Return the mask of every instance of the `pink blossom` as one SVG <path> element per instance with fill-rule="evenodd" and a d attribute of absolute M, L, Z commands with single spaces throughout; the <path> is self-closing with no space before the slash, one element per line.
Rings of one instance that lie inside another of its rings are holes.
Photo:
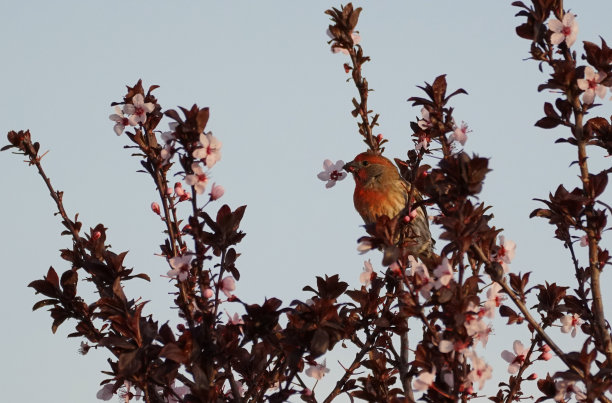
<path fill-rule="evenodd" d="M 212 135 L 212 132 L 210 132 L 205 134 L 204 133 L 200 134 L 200 138 L 199 139 L 202 147 L 197 149 L 193 151 L 192 156 L 197 159 L 200 159 L 204 161 L 207 168 L 212 168 L 221 158 L 221 153 L 220 151 L 222 144 L 217 138 Z"/>
<path fill-rule="evenodd" d="M 210 200 L 212 201 L 216 200 L 220 198 L 224 195 L 224 188 L 220 185 L 215 184 L 217 183 L 213 183 L 210 194 Z"/>
<path fill-rule="evenodd" d="M 584 78 L 578 79 L 577 82 L 578 87 L 582 90 L 585 91 L 582 97 L 583 104 L 592 104 L 596 95 L 603 99 L 605 96 L 607 88 L 599 83 L 606 78 L 606 74 L 602 72 L 595 73 L 594 69 L 590 66 L 586 66 L 584 73 Z"/>
<path fill-rule="evenodd" d="M 233 325 L 240 325 L 244 324 L 242 317 L 235 312 L 233 316 L 226 312 L 229 318 L 229 323 Z"/>
<path fill-rule="evenodd" d="M 571 332 L 571 337 L 575 337 L 577 333 L 577 330 L 583 322 L 583 321 L 578 314 L 567 314 L 560 319 L 562 324 L 561 332 L 566 333 Z"/>
<path fill-rule="evenodd" d="M 110 383 L 106 383 L 97 393 L 96 396 L 99 400 L 103 400 L 106 401 L 111 400 L 114 394 L 113 389 L 114 389 L 114 385 Z"/>
<path fill-rule="evenodd" d="M 487 300 L 484 305 L 485 315 L 490 318 L 494 318 L 496 308 L 500 306 L 502 301 L 506 299 L 506 297 L 499 293 L 503 287 L 499 284 L 494 282 L 487 291 Z"/>
<path fill-rule="evenodd" d="M 160 152 L 160 156 L 162 159 L 164 163 L 168 163 L 169 161 L 172 157 L 175 151 L 175 149 L 170 145 L 172 144 L 166 144 L 162 150 Z"/>
<path fill-rule="evenodd" d="M 436 371 L 435 366 L 430 373 L 425 371 L 420 373 L 418 377 L 413 381 L 413 386 L 414 390 L 421 391 L 425 391 L 429 389 L 433 384 L 435 380 Z"/>
<path fill-rule="evenodd" d="M 169 263 L 172 268 L 167 274 L 169 277 L 176 278 L 181 282 L 187 279 L 189 275 L 191 266 L 192 255 L 186 254 L 182 256 L 177 256 L 169 259 Z"/>
<path fill-rule="evenodd" d="M 349 53 L 348 49 L 346 49 L 336 44 L 332 45 L 331 49 L 333 53 L 340 53 L 348 55 Z M 360 35 L 354 32 L 351 32 L 351 38 L 353 42 L 353 46 L 359 44 L 361 39 Z M 329 30 L 328 29 L 327 34 L 334 39 L 335 39 Z"/>
<path fill-rule="evenodd" d="M 474 338 L 475 342 L 480 341 L 484 347 L 488 341 L 488 337 L 491 332 L 491 328 L 484 322 L 483 318 L 485 315 L 485 310 L 480 308 L 480 307 L 472 302 L 469 303 L 465 313 L 465 320 L 464 325 L 468 335 Z"/>
<path fill-rule="evenodd" d="M 563 17 L 561 21 L 555 18 L 549 20 L 548 25 L 549 30 L 553 32 L 551 35 L 551 43 L 554 45 L 558 45 L 565 41 L 568 47 L 570 47 L 575 43 L 579 29 L 578 30 L 578 25 L 575 19 L 575 15 L 571 13 L 566 13 Z"/>
<path fill-rule="evenodd" d="M 437 278 L 434 284 L 435 289 L 437 290 L 448 285 L 450 281 L 453 277 L 453 269 L 446 257 L 444 257 L 440 265 L 435 269 L 434 269 L 433 273 Z"/>
<path fill-rule="evenodd" d="M 315 363 L 315 365 L 311 365 L 305 372 L 307 376 L 320 380 L 328 373 L 331 371 L 326 367 L 326 360 L 324 360 L 322 364 Z"/>
<path fill-rule="evenodd" d="M 222 292 L 229 298 L 232 296 L 232 291 L 236 290 L 236 286 L 235 279 L 231 276 L 227 276 L 221 281 L 220 286 Z"/>
<path fill-rule="evenodd" d="M 514 340 L 513 346 L 514 354 L 508 350 L 504 350 L 501 355 L 503 359 L 510 363 L 507 371 L 511 374 L 516 374 L 525 360 L 528 349 L 518 340 Z"/>
<path fill-rule="evenodd" d="M 193 174 L 190 174 L 185 177 L 185 182 L 191 186 L 194 186 L 197 193 L 201 195 L 204 191 L 208 180 L 208 176 L 204 172 L 198 163 L 193 163 L 191 167 L 192 167 Z"/>
<path fill-rule="evenodd" d="M 372 279 L 375 275 L 373 271 L 373 267 L 370 261 L 371 260 L 368 260 L 364 262 L 364 267 L 362 272 L 360 275 L 360 282 L 367 287 L 368 286 L 370 285 Z"/>
<path fill-rule="evenodd" d="M 344 179 L 347 175 L 347 173 L 343 171 L 344 162 L 341 160 L 339 160 L 334 164 L 331 160 L 327 159 L 323 162 L 323 169 L 325 169 L 316 176 L 323 181 L 327 181 L 325 187 L 330 188 L 334 186 L 336 182 Z"/>
<path fill-rule="evenodd" d="M 453 352 L 462 353 L 468 346 L 469 342 L 456 341 L 454 342 L 450 340 L 441 340 L 438 347 L 441 353 L 446 353 Z"/>
<path fill-rule="evenodd" d="M 141 94 L 136 94 L 132 99 L 132 104 L 126 104 L 124 107 L 124 112 L 130 114 L 129 119 L 130 125 L 135 126 L 139 124 L 139 123 L 144 124 L 146 121 L 146 113 L 151 113 L 154 109 L 154 104 L 149 102 L 147 103 L 144 102 L 144 96 Z"/>
<path fill-rule="evenodd" d="M 206 288 L 203 292 L 203 297 L 207 299 L 209 299 L 213 297 L 214 293 L 212 289 L 210 288 Z"/>
<path fill-rule="evenodd" d="M 434 286 L 434 283 L 430 276 L 426 265 L 421 262 L 417 262 L 413 256 L 409 255 L 408 258 L 411 270 L 411 275 L 412 275 L 418 278 L 420 285 L 418 290 L 422 297 L 427 300 L 431 297 L 431 290 Z"/>
<path fill-rule="evenodd" d="M 160 215 L 160 213 L 161 213 L 159 204 L 155 202 L 152 202 L 151 205 L 151 209 L 155 214 Z"/>
<path fill-rule="evenodd" d="M 581 247 L 585 247 L 588 246 L 588 237 L 589 236 L 585 235 L 580 238 L 580 245 Z"/>
<path fill-rule="evenodd" d="M 497 260 L 501 265 L 503 267 L 504 273 L 508 273 L 510 269 L 508 265 L 509 265 L 514 258 L 516 249 L 516 245 L 515 242 L 510 240 L 506 241 L 504 236 L 500 236 L 499 240 L 501 244 L 497 252 Z"/>
<path fill-rule="evenodd" d="M 478 383 L 479 390 L 483 388 L 484 384 L 487 380 L 492 378 L 492 367 L 486 363 L 483 359 L 479 357 L 473 352 L 470 356 L 471 362 L 471 366 L 472 370 L 468 375 L 468 379 L 475 384 Z"/>
<path fill-rule="evenodd" d="M 576 394 L 576 401 L 585 401 L 586 397 L 585 393 L 578 388 L 573 380 L 568 380 L 562 379 L 555 382 L 555 387 L 557 392 L 554 398 L 556 402 L 563 402 L 567 401 L 571 398 L 573 394 Z"/>
<path fill-rule="evenodd" d="M 461 126 L 457 126 L 454 128 L 454 132 L 450 135 L 450 140 L 459 142 L 462 146 L 464 146 L 467 140 L 467 133 L 469 133 L 468 126 L 465 122 L 462 122 Z"/>
<path fill-rule="evenodd" d="M 430 142 L 430 138 L 425 134 L 423 134 L 419 136 L 418 142 L 415 147 L 416 151 L 420 153 L 421 149 L 426 150 L 428 149 Z"/>
<path fill-rule="evenodd" d="M 118 136 L 122 134 L 126 126 L 128 126 L 130 123 L 128 118 L 124 116 L 124 112 L 118 107 L 120 106 L 115 106 L 115 109 L 116 113 L 109 116 L 109 119 L 115 122 L 116 122 L 113 129 Z"/>
<path fill-rule="evenodd" d="M 180 182 L 176 182 L 174 186 L 174 193 L 177 195 L 175 196 L 182 197 L 185 193 L 185 192 Z"/>
<path fill-rule="evenodd" d="M 432 124 L 430 120 L 430 115 L 429 110 L 424 107 L 421 110 L 422 119 L 417 122 L 418 126 L 423 130 L 426 130 L 432 127 Z"/>

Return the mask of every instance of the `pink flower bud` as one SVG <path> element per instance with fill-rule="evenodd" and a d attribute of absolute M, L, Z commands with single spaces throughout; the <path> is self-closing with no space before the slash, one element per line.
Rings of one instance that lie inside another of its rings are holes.
<path fill-rule="evenodd" d="M 344 63 L 343 68 L 344 66 L 345 73 L 349 73 L 349 72 L 352 68 L 350 67 L 348 63 Z"/>
<path fill-rule="evenodd" d="M 182 187 L 182 185 L 180 182 L 176 182 L 174 186 L 174 191 L 177 196 L 182 197 L 185 193 L 185 192 Z"/>
<path fill-rule="evenodd" d="M 378 143 L 379 143 L 383 140 L 383 136 L 382 134 L 378 134 L 376 138 L 377 138 Z"/>
<path fill-rule="evenodd" d="M 216 200 L 220 198 L 224 195 L 224 188 L 220 185 L 215 184 L 214 182 L 210 193 L 210 200 Z"/>
<path fill-rule="evenodd" d="M 94 241 L 98 240 L 101 236 L 101 232 L 100 231 L 96 231 L 92 234 L 91 239 Z"/>
<path fill-rule="evenodd" d="M 549 352 L 544 352 L 546 353 L 542 353 L 538 358 L 539 359 L 547 361 L 551 359 L 552 358 L 552 354 Z"/>
<path fill-rule="evenodd" d="M 152 203 L 151 204 L 151 209 L 155 214 L 160 215 L 160 207 L 158 203 L 154 202 Z"/>
<path fill-rule="evenodd" d="M 213 290 L 209 288 L 208 288 L 204 290 L 203 294 L 204 298 L 209 299 L 214 295 Z"/>
<path fill-rule="evenodd" d="M 538 378 L 538 375 L 535 373 L 530 374 L 527 378 L 529 380 L 534 380 Z"/>
<path fill-rule="evenodd" d="M 552 351 L 551 350 L 551 348 L 546 344 L 544 344 L 540 349 L 540 351 L 544 352 L 544 353 Z"/>
<path fill-rule="evenodd" d="M 167 196 L 172 195 L 173 191 L 171 188 L 166 188 L 166 194 L 169 195 Z"/>

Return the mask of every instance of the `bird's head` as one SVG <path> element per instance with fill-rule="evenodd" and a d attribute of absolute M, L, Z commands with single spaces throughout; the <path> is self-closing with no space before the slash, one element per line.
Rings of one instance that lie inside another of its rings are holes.
<path fill-rule="evenodd" d="M 355 157 L 354 159 L 343 166 L 343 169 L 352 174 L 357 185 L 365 185 L 376 182 L 380 182 L 389 179 L 396 179 L 399 175 L 396 167 L 390 160 L 380 155 L 369 152 L 363 152 Z"/>

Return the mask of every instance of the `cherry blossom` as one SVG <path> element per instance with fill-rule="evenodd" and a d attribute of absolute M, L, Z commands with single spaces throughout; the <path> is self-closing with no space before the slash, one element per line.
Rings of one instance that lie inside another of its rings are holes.
<path fill-rule="evenodd" d="M 420 153 L 421 149 L 427 150 L 429 146 L 430 142 L 430 138 L 425 134 L 423 134 L 419 136 L 419 140 L 415 147 L 416 151 Z"/>
<path fill-rule="evenodd" d="M 510 269 L 508 265 L 514 258 L 516 249 L 516 245 L 514 241 L 510 240 L 506 241 L 504 236 L 500 236 L 499 240 L 501 245 L 497 253 L 497 259 L 503 268 L 504 273 L 508 273 Z"/>
<path fill-rule="evenodd" d="M 330 371 L 326 366 L 326 360 L 324 360 L 322 364 L 315 363 L 315 365 L 311 365 L 305 372 L 307 376 L 320 380 L 325 376 L 325 374 L 329 373 Z"/>
<path fill-rule="evenodd" d="M 557 392 L 554 398 L 556 402 L 564 402 L 570 399 L 574 393 L 576 395 L 576 400 L 581 401 L 585 400 L 586 396 L 584 392 L 579 389 L 575 384 L 575 380 L 567 380 L 563 379 L 555 382 L 555 387 Z"/>
<path fill-rule="evenodd" d="M 483 318 L 485 315 L 485 310 L 480 308 L 479 306 L 470 301 L 466 309 L 464 325 L 468 335 L 474 338 L 475 342 L 480 341 L 484 347 L 488 341 L 488 337 L 491 332 L 491 327 L 484 322 Z"/>
<path fill-rule="evenodd" d="M 450 140 L 459 142 L 462 146 L 464 146 L 467 140 L 467 133 L 469 133 L 468 126 L 465 122 L 462 122 L 461 126 L 455 126 L 454 131 L 450 136 Z"/>
<path fill-rule="evenodd" d="M 211 202 L 212 201 L 217 200 L 223 196 L 225 191 L 223 187 L 220 185 L 215 184 L 217 183 L 213 183 L 211 190 L 210 194 L 209 192 Z"/>
<path fill-rule="evenodd" d="M 139 124 L 144 124 L 146 121 L 146 113 L 151 113 L 154 109 L 154 104 L 149 102 L 147 103 L 144 102 L 144 96 L 141 94 L 136 94 L 132 99 L 132 104 L 126 104 L 124 107 L 124 112 L 130 115 L 129 120 L 130 125 L 135 126 Z"/>
<path fill-rule="evenodd" d="M 511 374 L 516 374 L 525 360 L 528 349 L 518 340 L 514 340 L 513 346 L 514 354 L 508 350 L 504 350 L 501 355 L 504 360 L 510 363 L 507 371 Z"/>
<path fill-rule="evenodd" d="M 414 390 L 419 391 L 425 391 L 430 388 L 433 384 L 435 380 L 436 371 L 435 366 L 431 372 L 424 371 L 420 373 L 418 377 L 413 381 L 413 386 Z"/>
<path fill-rule="evenodd" d="M 327 159 L 323 162 L 323 169 L 325 169 L 316 176 L 323 181 L 327 181 L 325 187 L 330 188 L 334 186 L 336 182 L 344 179 L 347 175 L 347 173 L 343 171 L 344 162 L 341 160 L 339 160 L 334 164 L 331 160 Z"/>
<path fill-rule="evenodd" d="M 360 275 L 360 282 L 367 287 L 368 286 L 369 286 L 373 277 L 375 277 L 375 273 L 373 271 L 373 267 L 370 260 L 368 260 L 364 262 L 364 266 L 363 271 Z"/>
<path fill-rule="evenodd" d="M 587 104 L 592 104 L 595 99 L 595 95 L 602 99 L 606 96 L 607 87 L 600 84 L 606 77 L 606 73 L 596 73 L 591 66 L 587 66 L 584 70 L 584 78 L 579 78 L 576 82 L 579 88 L 585 92 L 582 95 L 582 103 Z"/>
<path fill-rule="evenodd" d="M 485 316 L 492 318 L 494 317 L 496 308 L 500 306 L 502 301 L 507 298 L 500 293 L 502 286 L 497 283 L 492 283 L 490 287 L 487 291 L 487 300 L 484 305 L 485 312 Z"/>
<path fill-rule="evenodd" d="M 190 174 L 185 177 L 185 182 L 191 186 L 194 186 L 197 193 L 201 195 L 204 191 L 208 181 L 208 176 L 204 172 L 200 165 L 197 163 L 193 163 L 191 167 L 192 167 L 193 174 Z"/>
<path fill-rule="evenodd" d="M 199 140 L 202 146 L 193 151 L 192 156 L 197 159 L 200 159 L 204 161 L 207 168 L 212 168 L 216 162 L 220 161 L 221 157 L 221 153 L 220 151 L 222 144 L 217 138 L 212 135 L 212 132 L 210 132 L 205 134 L 204 133 L 200 134 Z"/>
<path fill-rule="evenodd" d="M 169 263 L 172 268 L 167 274 L 169 277 L 176 278 L 181 282 L 187 279 L 191 266 L 192 255 L 186 254 L 182 256 L 177 256 L 169 259 Z"/>
<path fill-rule="evenodd" d="M 128 118 L 124 116 L 124 113 L 119 106 L 115 106 L 116 113 L 109 116 L 109 119 L 116 122 L 113 129 L 118 136 L 122 134 L 125 129 L 130 123 Z"/>
<path fill-rule="evenodd" d="M 227 276 L 221 281 L 220 286 L 221 291 L 229 298 L 232 296 L 232 291 L 236 290 L 236 285 L 234 277 L 230 276 Z"/>
<path fill-rule="evenodd" d="M 424 107 L 421 110 L 422 119 L 417 122 L 418 126 L 423 130 L 426 130 L 432 127 L 432 124 L 430 120 L 430 115 L 429 110 Z"/>
<path fill-rule="evenodd" d="M 340 53 L 348 55 L 349 53 L 348 49 L 346 49 L 337 44 L 333 44 L 330 50 L 334 53 Z M 359 34 L 354 32 L 351 32 L 351 38 L 353 42 L 353 45 L 356 45 L 360 43 L 361 38 Z M 328 28 L 327 33 L 332 39 L 336 39 Z"/>
<path fill-rule="evenodd" d="M 113 389 L 114 389 L 114 385 L 110 383 L 106 383 L 97 393 L 96 396 L 99 400 L 103 400 L 106 401 L 111 400 L 114 394 Z"/>
<path fill-rule="evenodd" d="M 446 287 L 450 281 L 453 277 L 453 269 L 449 262 L 446 256 L 442 261 L 440 265 L 435 269 L 434 269 L 433 273 L 437 278 L 434 284 L 434 288 L 437 290 L 443 287 Z"/>
<path fill-rule="evenodd" d="M 242 317 L 235 312 L 233 316 L 226 312 L 229 318 L 229 323 L 233 325 L 240 325 L 244 324 Z"/>
<path fill-rule="evenodd" d="M 479 383 L 479 389 L 483 388 L 484 384 L 487 380 L 492 378 L 492 367 L 486 363 L 483 359 L 479 357 L 473 352 L 470 356 L 472 371 L 468 374 L 468 378 L 473 384 Z"/>
<path fill-rule="evenodd" d="M 583 322 L 583 321 L 578 314 L 567 314 L 560 319 L 562 326 L 561 330 L 563 333 L 567 333 L 571 331 L 571 337 L 575 337 L 577 333 L 577 330 Z"/>
<path fill-rule="evenodd" d="M 429 270 L 427 269 L 426 265 L 421 262 L 417 262 L 415 258 L 411 254 L 408 258 L 411 270 L 411 275 L 415 276 L 418 280 L 417 284 L 419 284 L 418 290 L 423 298 L 428 299 L 431 297 L 431 290 L 434 286 L 434 283 L 429 274 Z"/>
<path fill-rule="evenodd" d="M 575 19 L 575 15 L 571 13 L 566 13 L 563 17 L 561 21 L 555 18 L 549 20 L 548 25 L 549 30 L 553 32 L 550 37 L 552 45 L 558 45 L 565 41 L 568 47 L 570 47 L 575 43 L 579 29 L 578 30 L 578 25 Z"/>
<path fill-rule="evenodd" d="M 580 238 L 580 245 L 581 247 L 585 247 L 588 246 L 588 239 L 587 235 L 585 235 Z"/>

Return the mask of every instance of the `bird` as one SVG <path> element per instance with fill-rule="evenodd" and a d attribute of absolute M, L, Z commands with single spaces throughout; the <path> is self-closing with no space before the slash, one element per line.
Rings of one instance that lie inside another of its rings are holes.
<path fill-rule="evenodd" d="M 357 155 L 354 159 L 344 165 L 343 169 L 352 174 L 355 181 L 355 188 L 353 196 L 354 207 L 367 226 L 375 224 L 382 215 L 392 219 L 403 213 L 404 217 L 399 217 L 400 228 L 393 237 L 394 242 L 402 245 L 395 245 L 406 249 L 407 253 L 424 262 L 428 262 L 435 258 L 433 247 L 434 242 L 431 237 L 427 213 L 424 204 L 407 211 L 408 204 L 412 206 L 423 199 L 416 189 L 411 190 L 411 185 L 400 174 L 396 166 L 387 158 L 372 151 L 367 151 Z M 409 204 L 409 196 L 413 199 Z M 387 257 L 386 249 L 384 262 Z"/>

